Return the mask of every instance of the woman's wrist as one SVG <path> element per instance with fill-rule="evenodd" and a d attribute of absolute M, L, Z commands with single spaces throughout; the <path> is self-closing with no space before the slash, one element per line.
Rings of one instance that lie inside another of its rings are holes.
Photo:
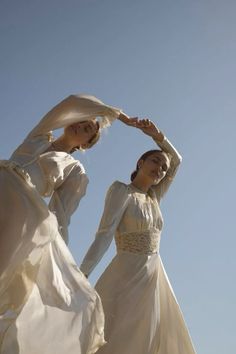
<path fill-rule="evenodd" d="M 127 123 L 129 121 L 129 117 L 123 112 L 120 112 L 120 114 L 117 119 L 118 119 L 124 123 Z"/>
<path fill-rule="evenodd" d="M 156 141 L 162 143 L 164 141 L 165 137 L 165 135 L 159 130 L 151 137 Z"/>

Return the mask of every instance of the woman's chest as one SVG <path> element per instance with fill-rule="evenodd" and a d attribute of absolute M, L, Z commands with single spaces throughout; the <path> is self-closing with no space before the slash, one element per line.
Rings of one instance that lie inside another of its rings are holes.
<path fill-rule="evenodd" d="M 144 230 L 152 228 L 156 228 L 159 230 L 161 230 L 163 226 L 163 220 L 160 208 L 158 204 L 157 200 L 152 198 L 148 195 L 140 193 L 133 193 L 131 197 L 120 224 L 121 227 L 126 229 L 126 231 L 131 230 Z"/>

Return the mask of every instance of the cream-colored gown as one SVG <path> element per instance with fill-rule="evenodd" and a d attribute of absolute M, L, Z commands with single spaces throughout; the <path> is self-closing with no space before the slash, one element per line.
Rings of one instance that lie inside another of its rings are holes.
<path fill-rule="evenodd" d="M 91 246 L 80 268 L 86 274 L 90 274 L 110 244 L 114 234 L 117 250 L 117 254 L 100 278 L 95 287 L 102 300 L 105 316 L 105 338 L 108 343 L 97 351 L 101 354 L 195 354 L 194 349 L 180 309 L 163 266 L 159 252 L 160 239 L 163 221 L 159 206 L 160 200 L 168 188 L 181 160 L 180 156 L 166 138 L 162 144 L 158 143 L 162 149 L 172 155 L 171 166 L 165 178 L 147 193 L 141 191 L 132 186 L 117 181 L 110 188 L 106 197 L 105 208 L 95 240 Z"/>
<path fill-rule="evenodd" d="M 50 146 L 52 137 L 50 131 L 77 122 L 100 116 L 103 124 L 116 118 L 119 114 L 119 110 L 105 105 L 94 97 L 72 95 L 53 108 L 30 133 L 9 160 L 0 160 L 0 322 L 0 354 L 94 354 L 100 346 L 104 344 L 104 317 L 100 298 L 79 269 L 66 245 L 68 238 L 67 227 L 71 216 L 85 193 L 88 180 L 83 166 L 69 154 L 62 152 L 45 152 Z M 49 205 L 41 198 L 51 196 Z"/>

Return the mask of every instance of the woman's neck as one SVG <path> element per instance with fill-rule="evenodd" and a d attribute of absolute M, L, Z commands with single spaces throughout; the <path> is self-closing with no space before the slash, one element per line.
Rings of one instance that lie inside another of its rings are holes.
<path fill-rule="evenodd" d="M 138 175 L 137 175 L 134 180 L 133 180 L 131 184 L 138 189 L 146 193 L 147 193 L 150 188 L 152 184 L 150 180 L 151 179 L 144 178 L 142 175 L 142 177 Z"/>
<path fill-rule="evenodd" d="M 52 146 L 55 151 L 61 151 L 69 153 L 71 152 L 74 146 L 68 141 L 64 135 L 61 135 L 61 136 L 54 141 L 53 140 Z"/>

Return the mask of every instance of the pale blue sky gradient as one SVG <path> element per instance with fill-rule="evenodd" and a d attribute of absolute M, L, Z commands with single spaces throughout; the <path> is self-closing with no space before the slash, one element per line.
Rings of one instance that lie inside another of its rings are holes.
<path fill-rule="evenodd" d="M 162 236 L 161 253 L 165 267 L 183 312 L 197 350 L 198 354 L 232 354 L 236 352 L 235 335 L 235 301 L 236 297 L 235 274 L 236 259 L 235 204 L 235 191 L 236 171 L 235 162 L 236 98 L 236 23 L 235 18 L 236 4 L 234 0 L 73 0 L 20 0 L 0 0 L 0 29 L 1 53 L 0 57 L 1 119 L 0 137 L 1 141 L 0 158 L 8 158 L 27 133 L 52 106 L 71 93 L 89 93 L 95 95 L 107 103 L 122 108 L 130 115 L 148 116 L 154 120 L 183 155 L 183 163 L 174 183 L 162 204 L 165 226 Z M 140 132 L 115 122 L 94 149 L 82 154 L 76 154 L 86 168 L 90 181 L 86 197 L 82 201 L 78 210 L 73 217 L 70 228 L 70 248 L 77 262 L 80 263 L 94 236 L 103 208 L 105 193 L 109 185 L 116 179 L 127 182 L 140 154 L 154 146 L 152 140 Z M 90 277 L 93 284 L 114 255 L 114 244 Z"/>

